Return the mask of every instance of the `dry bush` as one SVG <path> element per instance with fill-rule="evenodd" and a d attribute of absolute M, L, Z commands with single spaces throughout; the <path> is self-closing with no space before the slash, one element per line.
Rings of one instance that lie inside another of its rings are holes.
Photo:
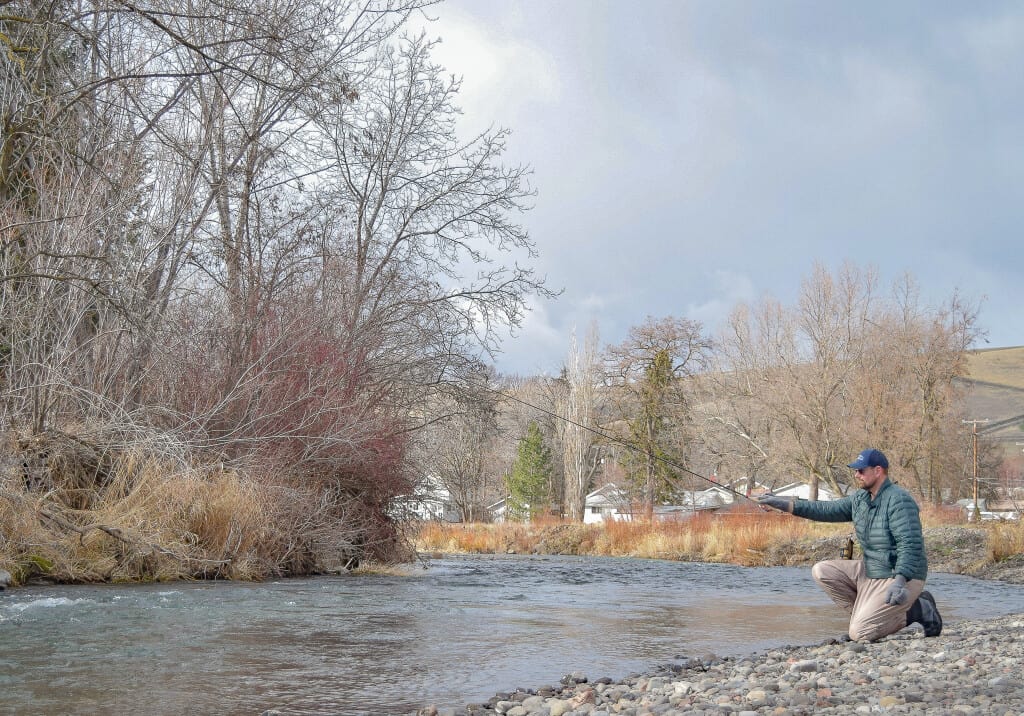
<path fill-rule="evenodd" d="M 68 491 L 48 478 L 49 490 L 31 489 L 18 467 L 26 461 L 11 459 L 0 483 L 0 567 L 10 571 L 18 583 L 38 577 L 60 582 L 162 580 L 189 578 L 251 579 L 284 574 L 307 573 L 321 566 L 320 554 L 316 553 L 318 533 L 338 532 L 335 521 L 315 518 L 327 512 L 309 491 L 274 489 L 254 483 L 238 472 L 196 465 L 158 443 L 140 441 L 130 448 L 105 448 L 109 464 L 102 479 L 85 495 L 78 491 L 75 501 L 65 499 Z M 65 456 L 59 464 L 66 474 L 82 474 Z M 88 509 L 76 509 L 76 504 L 88 504 Z"/>
<path fill-rule="evenodd" d="M 1008 522 L 995 524 L 989 530 L 988 543 L 992 559 L 996 562 L 1003 561 L 1012 557 L 1024 555 L 1024 522 Z"/>

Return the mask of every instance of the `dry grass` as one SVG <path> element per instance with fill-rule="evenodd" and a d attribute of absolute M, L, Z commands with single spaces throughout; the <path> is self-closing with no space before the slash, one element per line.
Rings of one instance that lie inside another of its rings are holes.
<path fill-rule="evenodd" d="M 964 523 L 964 518 L 962 510 L 957 506 L 944 506 L 926 505 L 921 508 L 920 517 L 923 527 L 927 528 L 952 526 Z"/>
<path fill-rule="evenodd" d="M 992 524 L 989 528 L 988 543 L 991 556 L 996 563 L 1016 556 L 1024 555 L 1024 522 L 1018 521 Z"/>
<path fill-rule="evenodd" d="M 1017 388 L 1024 388 L 1024 347 L 1004 348 L 974 351 L 968 352 L 968 374 L 971 379 Z"/>
<path fill-rule="evenodd" d="M 36 576 L 61 582 L 170 580 L 201 577 L 256 578 L 264 575 L 268 567 L 260 548 L 267 539 L 266 506 L 259 490 L 231 472 L 210 473 L 178 461 L 148 455 L 140 451 L 126 451 L 116 458 L 104 484 L 97 491 L 89 509 L 71 509 L 51 495 L 27 491 L 15 474 L 0 478 L 0 521 L 3 537 L 0 541 L 0 567 L 9 570 L 18 584 Z"/>
<path fill-rule="evenodd" d="M 527 553 L 533 551 L 546 529 L 556 523 L 546 520 L 530 524 L 518 523 L 482 524 L 446 524 L 433 522 L 427 523 L 420 529 L 415 541 L 418 550 L 431 552 L 482 554 L 507 553 Z"/>
<path fill-rule="evenodd" d="M 852 526 L 847 523 L 817 523 L 781 514 L 756 511 L 699 514 L 687 520 L 656 522 L 610 522 L 588 525 L 548 522 L 541 524 L 495 524 L 447 525 L 432 523 L 423 526 L 415 543 L 421 551 L 449 553 L 557 553 L 602 556 L 622 556 L 730 563 L 751 566 L 765 565 L 777 560 L 779 550 L 796 542 L 822 540 L 852 534 Z M 995 560 L 1024 552 L 1024 529 L 1018 523 L 992 527 L 990 542 Z M 925 528 L 965 524 L 961 515 L 956 509 L 927 507 L 920 513 Z"/>
<path fill-rule="evenodd" d="M 749 565 L 764 564 L 763 554 L 770 546 L 796 539 L 832 534 L 840 530 L 836 526 L 797 520 L 788 516 L 753 512 L 702 514 L 686 520 L 646 523 L 608 523 L 602 527 L 603 535 L 597 542 L 599 554 L 721 562 Z"/>
<path fill-rule="evenodd" d="M 696 516 L 687 520 L 656 522 L 609 522 L 592 525 L 583 525 L 552 522 L 525 525 L 512 523 L 494 524 L 449 525 L 434 523 L 424 525 L 415 542 L 421 551 L 456 553 L 522 553 L 545 552 L 554 544 L 558 553 L 674 559 L 693 561 L 726 562 L 749 565 L 764 564 L 763 552 L 773 545 L 801 538 L 830 535 L 850 528 L 798 520 L 788 516 L 764 513 L 743 512 Z"/>
<path fill-rule="evenodd" d="M 390 564 L 373 562 L 371 563 L 364 563 L 350 572 L 354 575 L 392 576 L 401 577 L 408 576 L 415 573 L 417 566 L 413 564 Z"/>

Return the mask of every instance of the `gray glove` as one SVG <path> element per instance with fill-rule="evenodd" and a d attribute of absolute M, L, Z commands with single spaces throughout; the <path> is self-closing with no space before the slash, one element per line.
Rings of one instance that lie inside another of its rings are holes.
<path fill-rule="evenodd" d="M 789 498 L 779 497 L 769 494 L 759 497 L 758 501 L 759 505 L 765 506 L 785 512 L 792 513 L 792 500 Z"/>
<path fill-rule="evenodd" d="M 906 577 L 901 574 L 897 574 L 894 578 L 892 583 L 889 587 L 886 596 L 886 604 L 895 605 L 903 604 L 908 598 L 908 593 L 906 589 Z"/>

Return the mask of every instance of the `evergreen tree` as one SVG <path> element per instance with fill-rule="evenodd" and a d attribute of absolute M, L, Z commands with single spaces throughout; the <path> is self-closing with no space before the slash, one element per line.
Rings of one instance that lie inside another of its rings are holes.
<path fill-rule="evenodd" d="M 534 421 L 529 422 L 526 435 L 519 441 L 516 458 L 506 479 L 506 486 L 509 494 L 507 508 L 510 519 L 524 520 L 544 512 L 550 501 L 549 487 L 551 483 L 552 467 L 550 450 L 545 444 L 538 424 Z"/>
<path fill-rule="evenodd" d="M 667 426 L 666 405 L 674 376 L 671 356 L 667 350 L 661 349 L 656 352 L 644 372 L 644 377 L 640 387 L 640 413 L 629 425 L 633 442 L 641 448 L 641 452 L 628 460 L 633 479 L 641 491 L 644 506 L 649 516 L 654 504 L 670 486 L 673 474 L 663 459 L 668 456 L 663 444 L 663 434 Z"/>

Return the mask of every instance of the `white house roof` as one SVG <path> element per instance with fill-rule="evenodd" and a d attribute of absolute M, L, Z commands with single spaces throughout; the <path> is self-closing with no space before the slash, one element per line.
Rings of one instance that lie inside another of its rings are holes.
<path fill-rule="evenodd" d="M 793 482 L 777 489 L 773 490 L 772 494 L 784 497 L 796 497 L 802 499 L 810 499 L 810 485 L 802 482 Z M 839 495 L 825 485 L 819 484 L 818 489 L 818 501 L 829 501 L 839 499 L 843 495 Z"/>
<path fill-rule="evenodd" d="M 729 488 L 738 492 L 745 494 L 747 489 L 749 478 L 747 477 L 743 477 L 724 484 Z M 755 480 L 751 491 L 757 491 L 767 489 L 767 486 L 760 482 Z"/>
<path fill-rule="evenodd" d="M 613 483 L 608 483 L 585 495 L 587 498 L 606 495 L 613 493 L 617 496 L 625 493 Z"/>
<path fill-rule="evenodd" d="M 627 492 L 618 487 L 613 483 L 609 483 L 586 495 L 585 499 L 585 503 L 588 507 L 607 506 L 617 506 L 629 503 L 629 496 Z"/>

